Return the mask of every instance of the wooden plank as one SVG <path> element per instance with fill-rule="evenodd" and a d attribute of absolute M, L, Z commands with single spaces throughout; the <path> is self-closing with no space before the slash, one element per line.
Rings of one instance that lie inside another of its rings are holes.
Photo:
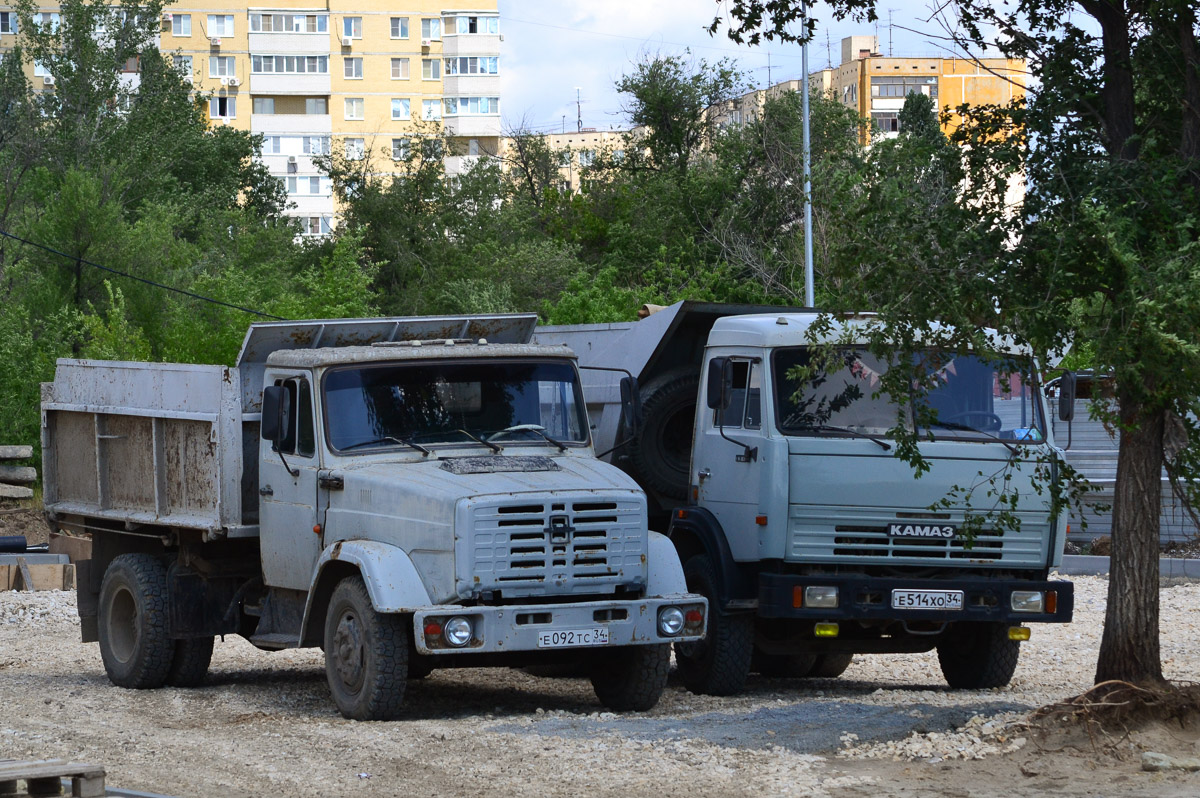
<path fill-rule="evenodd" d="M 33 453 L 32 446 L 6 445 L 0 445 L 0 460 L 10 460 L 27 459 L 31 458 Z"/>
<path fill-rule="evenodd" d="M 60 759 L 39 761 L 22 761 L 8 760 L 0 761 L 0 785 L 15 787 L 18 781 L 25 781 L 29 793 L 33 795 L 38 789 L 47 790 L 43 794 L 61 794 L 57 791 L 49 793 L 49 789 L 60 788 L 57 782 L 63 778 L 70 778 L 72 785 L 71 795 L 75 798 L 101 798 L 106 794 L 105 785 L 106 770 L 100 766 L 70 762 Z"/>
<path fill-rule="evenodd" d="M 0 591 L 9 590 L 69 590 L 75 588 L 75 566 L 71 564 L 22 564 L 20 565 L 0 565 Z"/>
<path fill-rule="evenodd" d="M 17 499 L 28 499 L 33 497 L 33 492 L 31 488 L 15 486 L 0 483 L 0 498 Z"/>
<path fill-rule="evenodd" d="M 11 484 L 29 484 L 37 481 L 37 472 L 34 467 L 26 466 L 18 466 L 0 465 L 0 482 Z"/>
<path fill-rule="evenodd" d="M 13 567 L 9 565 L 0 565 L 0 591 L 7 591 L 11 589 L 12 581 L 12 575 Z M 3 761 L 0 761 L 0 765 L 2 765 Z"/>
<path fill-rule="evenodd" d="M 13 588 L 16 591 L 18 581 L 22 583 L 22 589 L 28 591 L 34 591 L 34 584 L 30 569 L 25 558 L 21 557 L 17 558 L 16 573 Z"/>
<path fill-rule="evenodd" d="M 49 537 L 49 552 L 53 554 L 67 554 L 71 562 L 91 559 L 92 541 L 91 537 L 52 531 Z"/>

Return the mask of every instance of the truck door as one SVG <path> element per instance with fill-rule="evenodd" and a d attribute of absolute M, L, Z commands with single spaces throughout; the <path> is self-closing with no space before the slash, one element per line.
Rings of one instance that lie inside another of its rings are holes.
<path fill-rule="evenodd" d="M 307 375 L 273 375 L 273 384 L 284 387 L 288 404 L 287 432 L 277 447 L 265 440 L 260 442 L 259 482 L 260 490 L 260 545 L 264 581 L 268 586 L 305 590 L 309 589 L 314 565 L 321 549 L 321 536 L 315 533 L 318 462 L 315 450 L 315 432 L 312 387 Z"/>
<path fill-rule="evenodd" d="M 759 558 L 757 517 L 762 511 L 759 507 L 763 469 L 762 399 L 761 388 L 763 365 L 759 359 L 734 359 L 730 407 L 723 411 L 708 410 L 701 404 L 697 412 L 707 415 L 702 425 L 702 439 L 697 441 L 693 461 L 696 481 L 699 486 L 699 503 L 714 513 L 721 524 L 735 560 L 755 560 Z"/>

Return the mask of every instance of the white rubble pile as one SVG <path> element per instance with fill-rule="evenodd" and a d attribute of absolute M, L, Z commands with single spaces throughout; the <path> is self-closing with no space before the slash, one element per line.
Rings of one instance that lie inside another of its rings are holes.
<path fill-rule="evenodd" d="M 876 743 L 857 745 L 858 735 L 851 733 L 843 734 L 840 738 L 843 748 L 837 753 L 840 758 L 850 759 L 924 760 L 932 763 L 954 759 L 980 759 L 987 755 L 1017 751 L 1026 744 L 1026 738 L 1021 735 L 1026 718 L 1026 713 L 1004 713 L 992 716 L 973 715 L 962 728 L 952 732 L 911 733 L 907 738 Z"/>
<path fill-rule="evenodd" d="M 74 591 L 5 591 L 0 593 L 0 624 L 11 625 L 30 630 L 42 628 L 48 623 L 78 625 L 79 620 L 76 608 L 76 599 Z"/>

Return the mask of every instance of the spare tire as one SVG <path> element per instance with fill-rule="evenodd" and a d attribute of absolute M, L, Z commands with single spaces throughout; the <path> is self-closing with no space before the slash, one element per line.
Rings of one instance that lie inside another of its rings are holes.
<path fill-rule="evenodd" d="M 690 480 L 690 456 L 700 374 L 691 368 L 670 371 L 648 382 L 640 391 L 643 410 L 643 428 L 631 445 L 629 454 L 631 470 L 644 488 L 651 488 L 670 498 L 681 500 L 686 499 Z"/>

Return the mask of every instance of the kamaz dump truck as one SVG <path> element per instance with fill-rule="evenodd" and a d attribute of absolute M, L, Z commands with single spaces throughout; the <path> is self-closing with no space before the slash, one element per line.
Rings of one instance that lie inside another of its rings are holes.
<path fill-rule="evenodd" d="M 321 646 L 333 699 L 344 716 L 356 719 L 394 718 L 401 706 L 407 681 L 441 667 L 516 666 L 585 660 L 600 703 L 615 710 L 646 710 L 656 703 L 666 683 L 671 643 L 700 639 L 706 627 L 706 599 L 688 592 L 678 556 L 667 537 L 648 531 L 645 495 L 631 478 L 595 457 L 575 357 L 568 348 L 530 345 L 535 315 L 266 323 L 251 325 L 235 367 L 62 359 L 42 394 L 45 506 L 52 526 L 91 536 L 92 559 L 78 563 L 78 605 L 84 642 L 98 641 L 110 681 L 128 689 L 196 685 L 205 678 L 217 635 L 240 634 L 262 650 Z"/>
<path fill-rule="evenodd" d="M 678 549 L 690 588 L 711 600 L 707 639 L 676 644 L 679 672 L 691 690 L 724 695 L 740 690 L 750 672 L 792 677 L 839 676 L 857 653 L 925 652 L 936 648 L 944 677 L 953 688 L 987 688 L 1009 683 L 1031 623 L 1063 623 L 1073 616 L 1073 584 L 1048 577 L 1062 559 L 1067 513 L 1052 510 L 1049 491 L 1036 489 L 1035 480 L 1055 480 L 1058 459 L 1030 352 L 1014 347 L 999 366 L 978 357 L 928 353 L 942 367 L 903 409 L 877 388 L 890 363 L 871 354 L 855 319 L 841 320 L 815 336 L 816 312 L 681 302 L 633 323 L 538 328 L 536 341 L 574 348 L 582 365 L 610 369 L 586 371 L 585 396 L 597 425 L 596 446 L 636 479 L 651 496 L 652 516 Z M 929 471 L 919 476 L 887 437 L 902 415 L 917 431 Z M 620 409 L 617 379 L 622 371 L 639 380 L 645 423 L 630 429 Z M 994 505 L 985 494 L 992 479 L 1018 497 L 1007 525 L 971 518 Z M 936 423 L 913 411 L 919 403 L 936 412 Z"/>

